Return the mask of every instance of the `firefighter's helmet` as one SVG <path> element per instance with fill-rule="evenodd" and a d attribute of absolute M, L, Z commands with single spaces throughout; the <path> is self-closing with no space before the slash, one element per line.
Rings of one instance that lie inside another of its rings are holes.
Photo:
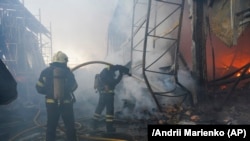
<path fill-rule="evenodd" d="M 64 53 L 62 51 L 58 51 L 53 57 L 52 62 L 65 63 L 69 62 L 68 61 L 68 56 Z"/>

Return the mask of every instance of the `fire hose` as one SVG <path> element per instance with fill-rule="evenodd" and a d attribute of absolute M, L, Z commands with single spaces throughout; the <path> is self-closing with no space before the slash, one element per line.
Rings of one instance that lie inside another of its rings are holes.
<path fill-rule="evenodd" d="M 81 67 L 92 64 L 96 64 L 97 63 L 98 64 L 111 65 L 113 64 L 107 62 L 101 61 L 88 61 L 90 62 L 86 62 L 78 65 L 72 68 L 71 71 L 75 71 L 75 70 L 80 68 Z"/>
<path fill-rule="evenodd" d="M 99 64 L 110 65 L 114 65 L 112 64 L 107 62 L 101 61 L 88 61 L 90 62 L 86 62 L 78 65 L 72 68 L 71 71 L 74 71 L 84 66 L 92 64 Z M 137 80 L 138 80 L 145 83 L 144 80 L 132 74 L 131 76 Z M 156 86 L 153 86 L 154 88 L 159 90 L 161 89 Z"/>

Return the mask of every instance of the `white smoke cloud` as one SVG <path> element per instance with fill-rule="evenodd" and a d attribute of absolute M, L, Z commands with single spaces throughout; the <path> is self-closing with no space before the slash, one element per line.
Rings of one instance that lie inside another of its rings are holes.
<path fill-rule="evenodd" d="M 50 29 L 50 23 L 51 25 L 52 40 L 53 52 L 61 50 L 68 54 L 69 58 L 69 64 L 77 64 L 82 63 L 86 61 L 93 60 L 101 60 L 105 57 L 106 53 L 107 45 L 107 33 L 108 25 L 113 14 L 113 11 L 116 5 L 117 0 L 110 0 L 106 1 L 94 0 L 89 1 L 83 0 L 77 0 L 69 1 L 63 0 L 59 1 L 43 0 L 25 0 L 24 4 L 26 8 L 30 10 L 30 12 L 38 18 L 39 10 L 41 14 L 40 16 L 42 24 Z"/>
<path fill-rule="evenodd" d="M 148 90 L 142 76 L 142 52 L 135 52 L 131 55 L 129 42 L 123 44 L 117 52 L 111 52 L 107 46 L 108 26 L 114 13 L 113 12 L 118 0 L 114 0 L 102 1 L 98 0 L 84 1 L 80 0 L 68 1 L 62 1 L 58 2 L 49 0 L 37 0 L 36 3 L 30 0 L 26 0 L 25 5 L 34 12 L 41 7 L 42 13 L 42 23 L 52 23 L 53 51 L 62 50 L 69 56 L 69 63 L 76 65 L 82 63 L 95 60 L 102 60 L 108 63 L 126 65 L 133 56 L 132 68 L 131 72 L 138 78 L 125 76 L 120 85 L 117 86 L 115 101 L 116 111 L 123 110 L 124 99 L 130 100 L 131 102 L 135 103 L 134 111 L 136 116 L 140 117 L 140 114 L 135 112 L 141 109 L 151 109 L 156 108 L 156 104 Z M 106 66 L 102 64 L 95 64 L 82 67 L 74 72 L 79 85 L 78 89 L 75 93 L 77 100 L 75 107 L 79 111 L 76 115 L 79 117 L 91 117 L 94 112 L 98 99 L 98 93 L 95 93 L 93 86 L 95 74 L 101 72 L 99 71 Z M 147 74 L 150 80 L 157 89 L 169 91 L 175 87 L 173 77 L 166 75 L 164 77 L 151 74 Z M 131 1 L 123 8 L 127 10 L 122 17 L 117 18 L 121 21 L 117 21 L 121 27 L 119 29 L 125 30 L 121 33 L 131 36 L 129 30 L 132 30 L 125 23 L 132 10 Z M 152 47 L 147 50 L 152 52 L 147 55 L 147 65 L 157 58 L 165 49 L 167 42 L 161 43 L 159 40 L 157 49 Z M 159 67 L 169 66 L 174 61 L 170 54 L 167 54 L 151 68 L 159 71 Z M 139 38 L 134 39 L 138 41 L 145 36 L 143 32 L 138 34 Z M 171 99 L 165 98 L 159 98 L 164 99 L 164 103 L 168 103 Z M 145 7 L 141 8 L 145 10 L 141 15 L 146 15 Z M 137 50 L 142 50 L 142 44 L 139 49 Z M 152 44 L 152 38 L 149 43 Z"/>

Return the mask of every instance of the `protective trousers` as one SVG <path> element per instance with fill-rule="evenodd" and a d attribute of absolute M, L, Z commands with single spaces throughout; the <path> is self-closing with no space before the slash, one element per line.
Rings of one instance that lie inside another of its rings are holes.
<path fill-rule="evenodd" d="M 46 141 L 56 141 L 56 130 L 60 116 L 61 116 L 65 126 L 66 130 L 67 141 L 77 141 L 75 126 L 74 116 L 73 107 L 73 103 L 60 104 L 60 105 L 56 103 L 46 103 L 47 113 L 47 124 L 46 137 Z"/>
<path fill-rule="evenodd" d="M 114 132 L 114 130 L 115 130 L 113 126 L 114 112 L 114 93 L 100 93 L 98 105 L 97 105 L 94 116 L 94 119 L 98 120 L 103 110 L 106 108 L 106 124 L 107 132 Z"/>

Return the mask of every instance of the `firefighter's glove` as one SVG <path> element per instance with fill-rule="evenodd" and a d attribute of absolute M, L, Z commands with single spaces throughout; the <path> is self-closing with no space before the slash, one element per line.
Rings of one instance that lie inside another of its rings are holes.
<path fill-rule="evenodd" d="M 129 72 L 129 68 L 126 67 L 121 65 L 115 65 L 115 68 L 119 70 L 121 74 L 127 74 L 125 75 L 131 76 L 131 74 Z"/>
<path fill-rule="evenodd" d="M 121 67 L 121 69 L 120 69 L 122 73 L 123 73 L 128 75 L 129 73 L 129 69 L 125 67 Z"/>

